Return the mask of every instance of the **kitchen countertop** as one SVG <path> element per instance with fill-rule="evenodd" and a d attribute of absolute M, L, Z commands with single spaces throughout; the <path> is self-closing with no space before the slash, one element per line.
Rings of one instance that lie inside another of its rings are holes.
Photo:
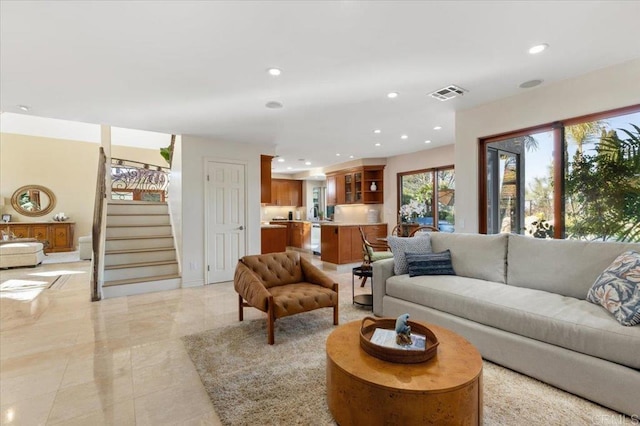
<path fill-rule="evenodd" d="M 373 223 L 365 222 L 360 223 L 354 222 L 322 222 L 321 225 L 326 226 L 359 226 L 380 225 L 387 225 L 387 223 L 385 222 L 377 222 Z"/>
<path fill-rule="evenodd" d="M 275 229 L 286 228 L 286 226 L 285 225 L 267 224 L 261 224 L 261 229 Z"/>

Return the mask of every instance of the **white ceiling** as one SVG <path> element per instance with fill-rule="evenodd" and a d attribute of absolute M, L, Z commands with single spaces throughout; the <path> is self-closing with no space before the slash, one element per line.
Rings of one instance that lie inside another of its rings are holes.
<path fill-rule="evenodd" d="M 297 1 L 32 1 L 1 1 L 0 6 L 0 96 L 2 112 L 21 112 L 16 105 L 29 105 L 31 115 L 173 134 L 191 134 L 220 140 L 273 144 L 285 163 L 276 163 L 276 172 L 299 171 L 348 161 L 349 157 L 384 157 L 454 143 L 455 111 L 523 92 L 517 85 L 530 79 L 543 79 L 544 85 L 640 57 L 640 1 Z M 427 93 L 453 83 L 470 91 L 463 97 L 443 102 L 428 97 Z M 540 55 L 528 55 L 528 47 L 545 42 L 551 47 Z M 285 107 L 277 110 L 264 108 L 267 101 L 280 101 Z M 272 78 L 266 71 L 270 66 L 282 69 L 282 76 Z M 395 90 L 400 96 L 392 100 L 385 95 Z M 311 167 L 302 165 L 301 158 L 312 162 Z"/>

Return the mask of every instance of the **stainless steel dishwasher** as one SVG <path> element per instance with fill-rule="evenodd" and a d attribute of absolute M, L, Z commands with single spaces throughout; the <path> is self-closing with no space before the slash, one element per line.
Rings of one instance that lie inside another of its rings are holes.
<path fill-rule="evenodd" d="M 311 236 L 311 247 L 314 255 L 321 255 L 321 231 L 319 223 L 312 223 Z"/>

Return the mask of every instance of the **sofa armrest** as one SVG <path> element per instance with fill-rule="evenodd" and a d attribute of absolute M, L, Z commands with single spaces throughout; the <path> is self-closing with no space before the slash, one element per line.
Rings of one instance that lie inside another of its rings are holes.
<path fill-rule="evenodd" d="M 300 259 L 302 271 L 305 281 L 313 284 L 317 284 L 327 288 L 334 289 L 334 281 L 326 275 L 319 269 L 306 259 L 301 257 Z"/>
<path fill-rule="evenodd" d="M 267 302 L 270 294 L 258 276 L 253 273 L 250 268 L 240 261 L 239 261 L 236 268 L 234 276 L 234 288 L 238 294 L 244 298 L 250 305 L 264 312 L 267 312 Z"/>
<path fill-rule="evenodd" d="M 376 261 L 372 263 L 373 269 L 373 279 L 372 283 L 373 299 L 373 312 L 375 316 L 383 316 L 382 310 L 383 306 L 382 307 L 383 298 L 386 293 L 386 280 L 394 275 L 394 258 L 389 258 Z"/>

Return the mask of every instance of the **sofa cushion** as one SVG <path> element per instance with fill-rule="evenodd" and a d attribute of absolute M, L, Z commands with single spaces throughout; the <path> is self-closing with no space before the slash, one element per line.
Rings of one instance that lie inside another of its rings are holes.
<path fill-rule="evenodd" d="M 640 327 L 623 327 L 607 312 L 600 307 L 586 301 L 538 290 L 521 288 L 459 276 L 425 276 L 411 278 L 407 275 L 390 277 L 386 283 L 387 295 L 442 311 L 495 328 L 621 364 L 640 370 L 640 359 L 637 355 L 637 349 L 640 345 Z"/>
<path fill-rule="evenodd" d="M 419 253 L 431 253 L 431 241 L 429 236 L 424 236 L 419 238 L 409 237 L 405 237 L 389 236 L 387 241 L 393 255 L 394 261 L 394 273 L 397 275 L 408 274 L 408 266 L 405 255 L 406 252 Z"/>
<path fill-rule="evenodd" d="M 424 254 L 420 253 L 405 253 L 408 265 L 409 277 L 429 275 L 456 275 L 452 265 L 450 250 L 445 250 L 444 252 L 436 253 L 428 253 Z"/>
<path fill-rule="evenodd" d="M 439 252 L 450 249 L 452 258 L 452 262 L 456 275 L 501 283 L 506 283 L 507 234 L 490 235 L 457 233 L 435 232 L 430 234 L 432 251 Z"/>
<path fill-rule="evenodd" d="M 611 265 L 598 277 L 588 293 L 587 300 L 591 302 L 602 306 L 614 315 L 617 321 L 626 326 L 632 326 L 640 324 L 640 252 L 627 251 L 617 257 Z"/>
<path fill-rule="evenodd" d="M 596 279 L 615 258 L 622 253 L 629 250 L 640 251 L 640 243 L 588 242 L 573 240 L 548 240 L 509 234 L 507 283 L 511 285 L 547 291 L 584 300 L 589 290 Z"/>

